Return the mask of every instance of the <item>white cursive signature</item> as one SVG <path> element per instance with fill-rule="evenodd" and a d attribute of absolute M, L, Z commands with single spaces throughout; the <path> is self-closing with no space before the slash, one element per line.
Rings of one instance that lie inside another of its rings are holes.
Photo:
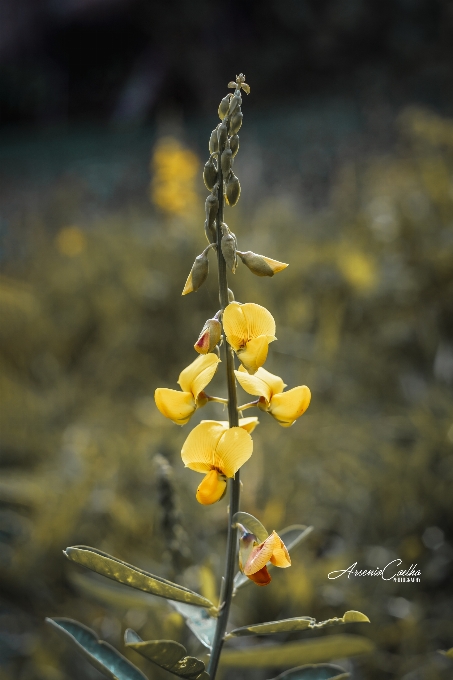
<path fill-rule="evenodd" d="M 404 569 L 400 570 L 395 573 L 390 573 L 402 564 L 402 559 L 395 559 L 389 563 L 383 568 L 356 570 L 357 562 L 346 569 L 342 570 L 334 570 L 328 574 L 328 578 L 332 580 L 337 579 L 346 574 L 348 574 L 348 579 L 352 576 L 380 576 L 383 580 L 388 581 L 400 577 L 417 577 L 421 576 L 421 571 L 417 568 L 417 564 L 411 565 L 409 569 Z M 392 568 L 389 568 L 393 565 L 396 565 Z"/>

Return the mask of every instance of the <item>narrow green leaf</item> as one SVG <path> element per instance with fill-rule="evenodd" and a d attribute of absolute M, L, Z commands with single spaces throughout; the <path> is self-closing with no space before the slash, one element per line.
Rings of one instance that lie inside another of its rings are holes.
<path fill-rule="evenodd" d="M 221 658 L 221 666 L 226 667 L 276 667 L 284 665 L 290 665 L 313 664 L 325 662 L 335 659 L 370 653 L 374 650 L 374 645 L 370 639 L 353 635 L 332 635 L 310 640 L 291 642 L 278 645 L 257 645 L 249 648 L 231 649 L 224 649 Z"/>
<path fill-rule="evenodd" d="M 453 660 L 453 648 L 451 648 L 447 650 L 438 650 L 438 652 L 449 659 Z"/>
<path fill-rule="evenodd" d="M 313 528 L 312 526 L 298 525 L 291 525 L 278 532 L 279 535 L 285 544 L 289 552 L 290 552 L 312 532 Z M 239 571 L 235 576 L 234 581 L 234 594 L 241 588 L 248 584 L 250 584 L 252 581 Z M 269 571 L 274 566 L 268 562 L 267 567 Z M 240 514 L 248 514 L 246 513 L 237 513 L 235 517 Z"/>
<path fill-rule="evenodd" d="M 95 572 L 120 583 L 157 596 L 188 603 L 198 606 L 212 608 L 213 604 L 206 598 L 184 587 L 128 564 L 99 550 L 85 546 L 73 546 L 66 549 L 64 553 L 69 559 Z"/>
<path fill-rule="evenodd" d="M 205 670 L 205 666 L 203 662 L 196 658 L 187 655 L 187 651 L 183 645 L 174 641 L 168 640 L 143 641 L 136 632 L 128 628 L 125 633 L 125 645 L 137 652 L 158 666 L 182 678 L 198 679 Z"/>
<path fill-rule="evenodd" d="M 107 580 L 94 573 L 80 573 L 75 571 L 69 575 L 69 579 L 72 585 L 74 585 L 79 593 L 104 605 L 109 607 L 126 611 L 131 608 L 150 610 L 148 609 L 157 603 L 151 594 L 129 588 L 124 588 L 122 584 Z M 196 611 L 205 611 L 205 609 L 193 606 Z"/>
<path fill-rule="evenodd" d="M 336 624 L 341 624 L 357 622 L 369 622 L 368 617 L 357 611 L 347 611 L 342 618 L 335 617 L 325 621 L 317 623 L 315 619 L 307 616 L 286 619 L 241 627 L 233 630 L 226 637 L 228 638 L 253 635 L 265 635 L 286 632 L 292 632 L 310 629 L 316 629 L 325 627 Z"/>
<path fill-rule="evenodd" d="M 306 630 L 315 619 L 308 617 L 299 617 L 295 618 L 286 619 L 241 627 L 233 630 L 225 638 L 239 637 L 253 635 L 265 635 L 283 632 L 293 632 L 302 630 Z"/>
<path fill-rule="evenodd" d="M 98 640 L 96 634 L 90 629 L 82 624 L 67 618 L 46 618 L 46 622 L 53 626 L 56 631 L 63 637 L 70 640 L 84 655 L 93 666 L 113 680 L 147 680 L 146 676 L 107 642 Z"/>
<path fill-rule="evenodd" d="M 243 525 L 249 533 L 255 534 L 259 543 L 263 542 L 269 535 L 269 533 L 257 518 L 250 514 L 245 512 L 237 512 L 232 518 L 232 523 L 234 524 L 239 523 Z"/>
<path fill-rule="evenodd" d="M 307 665 L 287 670 L 272 680 L 346 680 L 350 678 L 350 674 L 340 667 L 336 665 L 328 664 L 322 664 L 318 665 Z"/>
<path fill-rule="evenodd" d="M 206 609 L 187 604 L 169 600 L 169 604 L 179 613 L 184 617 L 187 626 L 206 648 L 211 649 L 215 631 L 217 619 L 209 615 Z"/>

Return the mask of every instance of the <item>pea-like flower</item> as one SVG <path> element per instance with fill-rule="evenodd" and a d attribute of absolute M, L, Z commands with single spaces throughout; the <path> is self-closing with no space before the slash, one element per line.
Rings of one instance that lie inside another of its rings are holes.
<path fill-rule="evenodd" d="M 209 399 L 203 391 L 215 374 L 220 359 L 213 352 L 200 356 L 181 372 L 178 381 L 182 391 L 174 390 L 167 388 L 156 388 L 155 393 L 155 401 L 158 409 L 163 415 L 179 425 L 183 425 L 187 423 L 197 408 L 205 405 Z"/>
<path fill-rule="evenodd" d="M 229 343 L 233 348 L 244 367 L 252 375 L 265 363 L 267 356 L 269 343 L 275 340 L 275 321 L 269 311 L 262 306 L 252 303 L 241 304 L 237 302 L 232 302 L 225 309 L 223 315 L 223 327 Z"/>
<path fill-rule="evenodd" d="M 284 392 L 285 385 L 280 377 L 272 374 L 263 368 L 259 368 L 254 375 L 251 375 L 241 366 L 239 371 L 235 371 L 236 378 L 244 390 L 248 393 L 260 397 L 257 405 L 260 409 L 267 412 L 274 417 L 281 426 L 289 427 L 306 411 L 310 403 L 311 397 L 310 389 L 305 385 L 296 387 Z"/>
<path fill-rule="evenodd" d="M 220 500 L 226 491 L 227 483 L 227 478 L 233 478 L 238 469 L 251 457 L 253 450 L 253 442 L 248 430 L 253 429 L 258 419 L 247 418 L 237 427 L 228 428 L 227 423 L 215 421 L 204 421 L 194 428 L 188 436 L 182 448 L 181 455 L 185 466 L 197 472 L 205 473 L 205 477 L 198 487 L 196 495 L 198 502 L 204 505 L 210 505 Z"/>
<path fill-rule="evenodd" d="M 278 534 L 274 531 L 262 542 L 258 544 L 254 535 L 250 533 L 240 531 L 243 535 L 240 539 L 239 564 L 241 571 L 250 579 L 260 586 L 267 586 L 271 581 L 271 577 L 266 566 L 268 562 L 280 568 L 286 568 L 291 566 L 291 560 L 287 548 Z"/>

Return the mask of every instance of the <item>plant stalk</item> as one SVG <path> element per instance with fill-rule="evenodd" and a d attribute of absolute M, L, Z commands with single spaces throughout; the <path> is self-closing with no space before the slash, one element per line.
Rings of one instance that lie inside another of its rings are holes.
<path fill-rule="evenodd" d="M 240 482 L 239 471 L 237 471 L 234 478 L 229 481 L 229 490 L 230 496 L 225 571 L 220 597 L 220 611 L 217 622 L 210 659 L 207 670 L 211 680 L 214 680 L 217 670 L 227 625 L 232 597 L 235 573 L 237 568 L 237 543 L 238 529 L 232 527 L 231 518 L 239 511 L 240 491 Z M 218 192 L 219 208 L 216 220 L 219 290 L 220 304 L 222 312 L 229 303 L 228 296 L 228 286 L 226 268 L 226 263 L 221 250 L 221 244 L 222 234 L 221 225 L 223 221 L 224 206 L 223 185 L 223 178 L 220 163 L 220 151 L 218 158 L 218 181 L 219 185 Z M 236 382 L 234 372 L 234 354 L 232 348 L 225 339 L 226 370 L 227 380 L 229 428 L 235 427 L 239 424 L 237 405 Z"/>

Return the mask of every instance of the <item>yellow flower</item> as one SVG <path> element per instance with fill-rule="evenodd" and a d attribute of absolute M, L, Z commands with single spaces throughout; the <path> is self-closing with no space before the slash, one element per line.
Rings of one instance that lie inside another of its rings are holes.
<path fill-rule="evenodd" d="M 232 301 L 225 309 L 223 315 L 223 325 L 228 342 L 233 348 L 246 370 L 253 375 L 266 361 L 269 343 L 276 339 L 275 334 L 275 322 L 270 312 L 263 307 L 253 303 L 240 304 Z"/>
<path fill-rule="evenodd" d="M 203 421 L 191 431 L 182 448 L 181 455 L 186 467 L 201 473 L 205 473 L 205 477 L 197 489 L 196 499 L 203 505 L 208 505 L 216 502 L 222 498 L 226 490 L 227 482 L 226 478 L 233 478 L 238 469 L 251 457 L 253 449 L 253 442 L 248 430 L 257 423 L 257 419 L 248 418 L 238 427 L 228 428 L 226 422 L 210 421 Z"/>
<path fill-rule="evenodd" d="M 291 560 L 287 549 L 282 540 L 274 530 L 262 543 L 258 544 L 253 540 L 253 534 L 245 534 L 242 540 L 246 542 L 245 550 L 243 554 L 249 553 L 244 565 L 240 558 L 240 567 L 244 574 L 258 585 L 261 586 L 269 585 L 271 578 L 266 566 L 268 562 L 278 567 L 285 568 L 291 566 Z"/>
<path fill-rule="evenodd" d="M 254 376 L 250 376 L 241 365 L 239 371 L 235 371 L 236 378 L 246 392 L 260 397 L 258 404 L 259 408 L 269 413 L 284 427 L 289 427 L 306 411 L 310 403 L 311 397 L 310 389 L 305 385 L 296 387 L 286 392 L 283 392 L 285 385 L 280 377 L 272 374 L 263 368 L 259 368 Z"/>
<path fill-rule="evenodd" d="M 203 406 L 207 403 L 207 397 L 203 391 L 214 375 L 220 360 L 216 354 L 209 353 L 200 356 L 181 372 L 178 382 L 182 391 L 165 388 L 157 388 L 155 392 L 155 401 L 158 409 L 163 415 L 179 425 L 183 425 L 187 423 L 197 408 Z"/>

